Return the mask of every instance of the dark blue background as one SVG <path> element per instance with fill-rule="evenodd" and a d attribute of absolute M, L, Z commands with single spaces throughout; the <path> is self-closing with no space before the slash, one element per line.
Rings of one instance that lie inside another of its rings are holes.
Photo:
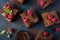
<path fill-rule="evenodd" d="M 55 27 L 60 27 L 60 24 L 55 25 L 50 27 L 50 28 L 45 28 L 44 24 L 43 23 L 41 15 L 43 12 L 50 11 L 50 10 L 57 10 L 58 13 L 60 17 L 60 0 L 56 0 L 55 3 L 49 6 L 50 6 L 43 10 L 36 4 L 35 0 L 27 0 L 27 2 L 23 5 L 16 4 L 12 2 L 10 0 L 0 0 L 0 13 L 1 13 L 1 10 L 5 3 L 6 4 L 6 2 L 9 2 L 14 5 L 15 7 L 20 9 L 21 8 L 20 12 L 19 13 L 23 12 L 24 11 L 31 7 L 35 8 L 36 13 L 39 17 L 40 21 L 35 25 L 34 26 L 28 29 L 25 27 L 24 23 L 22 22 L 22 19 L 20 18 L 18 14 L 13 22 L 9 23 L 9 22 L 7 22 L 2 15 L 0 15 L 0 31 L 4 29 L 8 29 L 8 28 L 12 27 L 18 30 L 17 31 L 19 31 L 19 30 L 30 30 L 30 29 L 37 29 L 38 30 L 42 28 L 47 31 L 53 34 L 54 36 L 58 36 L 54 40 L 60 40 L 60 33 L 57 33 L 57 32 L 56 33 L 54 29 L 55 29 Z M 6 34 L 0 35 L 0 40 L 15 40 L 15 35 L 16 35 L 16 33 L 11 34 L 14 36 L 11 39 L 9 39 L 6 37 Z M 59 37 L 58 37 L 59 36 Z"/>

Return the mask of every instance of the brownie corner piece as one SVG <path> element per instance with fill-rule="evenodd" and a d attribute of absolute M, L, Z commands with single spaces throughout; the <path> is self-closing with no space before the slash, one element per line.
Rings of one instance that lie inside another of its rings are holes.
<path fill-rule="evenodd" d="M 43 9 L 44 9 L 50 5 L 51 4 L 55 2 L 55 0 L 37 0 L 37 4 Z"/>
<path fill-rule="evenodd" d="M 1 15 L 8 21 L 11 22 L 16 14 L 17 14 L 19 10 L 14 7 L 13 5 L 8 2 L 7 2 L 2 9 Z"/>
<path fill-rule="evenodd" d="M 48 27 L 52 26 L 52 25 L 60 23 L 60 21 L 56 11 L 54 10 L 53 10 L 49 12 L 44 12 L 42 15 L 43 21 L 45 26 Z"/>
<path fill-rule="evenodd" d="M 53 39 L 53 35 L 52 34 L 47 32 L 42 29 L 40 30 L 39 30 L 38 34 L 36 36 L 35 40 L 52 40 Z"/>
<path fill-rule="evenodd" d="M 23 4 L 25 0 L 11 0 L 11 1 L 16 3 Z"/>
<path fill-rule="evenodd" d="M 28 28 L 39 21 L 39 19 L 34 10 L 32 9 L 28 9 L 28 10 L 24 12 L 21 14 L 20 15 L 23 21 L 26 26 L 26 28 Z"/>

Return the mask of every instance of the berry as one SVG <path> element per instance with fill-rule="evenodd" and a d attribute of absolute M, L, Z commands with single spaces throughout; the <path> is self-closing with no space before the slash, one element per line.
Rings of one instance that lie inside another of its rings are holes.
<path fill-rule="evenodd" d="M 8 8 L 10 10 L 13 8 L 9 5 L 5 8 Z"/>
<path fill-rule="evenodd" d="M 40 5 L 43 6 L 44 6 L 45 2 L 46 1 L 40 1 Z"/>
<path fill-rule="evenodd" d="M 29 21 L 26 17 L 24 20 L 24 23 L 28 23 Z"/>
<path fill-rule="evenodd" d="M 53 2 L 56 0 L 51 0 Z"/>
<path fill-rule="evenodd" d="M 56 32 L 60 32 L 60 28 L 55 28 Z"/>
<path fill-rule="evenodd" d="M 46 36 L 49 34 L 46 32 L 44 32 L 43 35 Z"/>
<path fill-rule="evenodd" d="M 8 14 L 7 18 L 8 17 L 10 19 L 14 18 L 13 17 L 13 15 L 12 14 Z"/>
<path fill-rule="evenodd" d="M 54 24 L 57 20 L 56 18 L 52 18 L 51 20 Z"/>
<path fill-rule="evenodd" d="M 2 13 L 4 13 L 4 9 L 2 9 Z"/>
<path fill-rule="evenodd" d="M 51 20 L 52 18 L 52 16 L 50 15 L 48 15 L 48 19 Z"/>
<path fill-rule="evenodd" d="M 34 13 L 30 10 L 28 10 L 27 13 L 28 16 L 32 16 L 33 14 Z"/>
<path fill-rule="evenodd" d="M 11 33 L 15 32 L 14 31 L 14 29 L 13 28 L 9 28 L 8 32 L 9 31 Z"/>

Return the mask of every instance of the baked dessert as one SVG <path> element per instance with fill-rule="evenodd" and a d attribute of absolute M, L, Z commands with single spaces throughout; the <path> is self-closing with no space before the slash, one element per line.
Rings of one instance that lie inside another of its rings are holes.
<path fill-rule="evenodd" d="M 30 40 L 30 36 L 29 36 L 28 32 L 24 31 L 19 31 L 16 35 L 16 40 Z"/>
<path fill-rule="evenodd" d="M 11 22 L 16 14 L 17 14 L 19 10 L 14 7 L 14 6 L 7 2 L 5 6 L 2 8 L 2 12 L 1 15 L 5 17 L 4 18 L 8 21 Z"/>
<path fill-rule="evenodd" d="M 55 2 L 55 0 L 36 0 L 39 6 L 43 9 L 44 9 L 51 4 Z"/>
<path fill-rule="evenodd" d="M 25 0 L 11 0 L 11 1 L 16 3 L 23 4 Z"/>
<path fill-rule="evenodd" d="M 36 40 L 52 40 L 53 39 L 53 35 L 47 32 L 42 29 L 40 30 L 39 31 L 35 39 Z"/>
<path fill-rule="evenodd" d="M 26 28 L 28 28 L 39 21 L 39 19 L 34 10 L 35 9 L 28 9 L 28 10 L 24 12 L 21 14 L 20 15 L 23 21 L 26 26 Z"/>
<path fill-rule="evenodd" d="M 56 11 L 54 10 L 53 10 L 49 12 L 45 12 L 42 14 L 43 22 L 44 20 L 44 25 L 47 27 L 52 26 L 52 25 L 60 23 L 60 21 Z"/>

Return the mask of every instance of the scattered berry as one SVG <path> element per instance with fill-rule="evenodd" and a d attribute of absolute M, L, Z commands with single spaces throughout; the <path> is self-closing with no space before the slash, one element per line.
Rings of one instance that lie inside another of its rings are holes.
<path fill-rule="evenodd" d="M 27 13 L 28 16 L 32 16 L 33 14 L 34 13 L 30 10 L 28 10 Z"/>
<path fill-rule="evenodd" d="M 53 2 L 56 0 L 51 0 Z"/>
<path fill-rule="evenodd" d="M 60 32 L 60 28 L 55 28 L 56 32 Z"/>
<path fill-rule="evenodd" d="M 54 24 L 57 20 L 56 18 L 52 18 L 51 20 Z"/>
<path fill-rule="evenodd" d="M 14 29 L 13 28 L 9 28 L 8 32 L 9 31 L 11 33 L 15 32 L 14 31 Z"/>
<path fill-rule="evenodd" d="M 44 32 L 43 35 L 46 36 L 49 34 L 46 32 Z"/>
<path fill-rule="evenodd" d="M 14 18 L 13 17 L 13 15 L 12 14 L 8 14 L 7 18 L 8 17 L 10 19 Z"/>
<path fill-rule="evenodd" d="M 24 23 L 28 23 L 29 21 L 26 17 L 24 20 Z"/>

